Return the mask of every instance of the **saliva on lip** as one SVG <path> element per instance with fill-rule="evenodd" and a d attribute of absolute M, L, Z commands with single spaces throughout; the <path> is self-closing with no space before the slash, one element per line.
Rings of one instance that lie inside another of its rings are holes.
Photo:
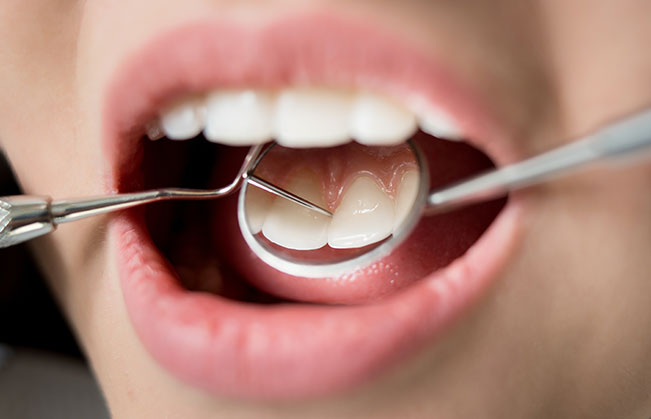
<path fill-rule="evenodd" d="M 384 147 L 368 147 L 352 143 L 332 149 L 308 150 L 287 149 L 277 146 L 261 163 L 256 173 L 286 189 L 332 212 L 332 218 L 319 214 L 256 188 L 248 188 L 245 203 L 247 221 L 250 232 L 278 247 L 298 251 L 318 250 L 332 253 L 333 249 L 344 251 L 364 248 L 382 242 L 398 230 L 409 213 L 417 196 L 420 176 L 416 159 L 411 150 L 406 144 Z"/>

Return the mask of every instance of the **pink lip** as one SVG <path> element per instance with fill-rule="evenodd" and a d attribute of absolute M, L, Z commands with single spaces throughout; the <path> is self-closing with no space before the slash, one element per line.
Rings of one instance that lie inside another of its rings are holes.
<path fill-rule="evenodd" d="M 219 395 L 268 399 L 292 399 L 336 392 L 368 380 L 442 332 L 497 276 L 515 242 L 521 205 L 513 198 L 487 231 L 462 258 L 396 294 L 372 304 L 342 307 L 294 304 L 277 306 L 247 305 L 216 296 L 189 292 L 180 286 L 175 273 L 151 241 L 142 221 L 134 213 L 119 215 L 112 223 L 111 236 L 116 252 L 124 298 L 134 329 L 152 356 L 180 379 Z M 507 148 L 498 138 L 497 124 L 480 109 L 478 102 L 443 70 L 409 46 L 370 26 L 319 15 L 287 19 L 251 29 L 223 21 L 186 26 L 158 38 L 125 62 L 109 87 L 104 115 L 104 147 L 108 158 L 111 189 L 122 190 L 136 186 L 126 180 L 139 165 L 139 140 L 144 124 L 152 118 L 163 103 L 177 95 L 217 87 L 279 86 L 293 84 L 337 85 L 380 89 L 402 99 L 416 94 L 440 106 L 459 122 L 467 134 L 498 161 L 509 159 Z"/>

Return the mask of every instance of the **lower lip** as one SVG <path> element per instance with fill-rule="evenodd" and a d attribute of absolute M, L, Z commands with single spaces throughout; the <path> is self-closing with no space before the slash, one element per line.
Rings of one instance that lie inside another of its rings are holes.
<path fill-rule="evenodd" d="M 369 381 L 425 344 L 431 344 L 497 277 L 514 248 L 521 205 L 514 196 L 483 236 L 460 258 L 446 268 L 435 272 L 401 292 L 374 303 L 354 306 L 325 306 L 301 304 L 266 306 L 242 303 L 213 295 L 187 291 L 182 288 L 174 271 L 152 242 L 142 220 L 135 212 L 122 214 L 112 221 L 111 237 L 116 254 L 125 302 L 136 332 L 151 355 L 163 366 L 183 381 L 219 396 L 268 400 L 291 400 L 337 393 Z"/>

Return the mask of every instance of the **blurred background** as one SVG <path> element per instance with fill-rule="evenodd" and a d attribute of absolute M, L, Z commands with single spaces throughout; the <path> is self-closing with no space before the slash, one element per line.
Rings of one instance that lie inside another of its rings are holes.
<path fill-rule="evenodd" d="M 51 418 L 109 418 L 103 399 L 74 338 L 25 244 L 0 250 L 0 413 L 0 417 L 8 419 Z M 0 196 L 14 195 L 20 192 L 5 158 L 0 151 Z"/>

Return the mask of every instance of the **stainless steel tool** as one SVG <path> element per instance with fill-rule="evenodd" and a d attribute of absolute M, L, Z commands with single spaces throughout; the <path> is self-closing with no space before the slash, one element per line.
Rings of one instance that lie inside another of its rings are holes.
<path fill-rule="evenodd" d="M 0 197 L 0 248 L 8 247 L 53 232 L 58 225 L 97 215 L 125 209 L 154 202 L 174 200 L 206 200 L 224 197 L 233 194 L 245 183 L 267 191 L 316 212 L 330 216 L 330 212 L 290 192 L 276 186 L 254 175 L 254 171 L 260 161 L 259 156 L 264 154 L 265 145 L 257 145 L 250 149 L 236 177 L 228 186 L 215 190 L 199 190 L 171 188 L 83 199 L 54 201 L 51 197 L 29 196 Z"/>

